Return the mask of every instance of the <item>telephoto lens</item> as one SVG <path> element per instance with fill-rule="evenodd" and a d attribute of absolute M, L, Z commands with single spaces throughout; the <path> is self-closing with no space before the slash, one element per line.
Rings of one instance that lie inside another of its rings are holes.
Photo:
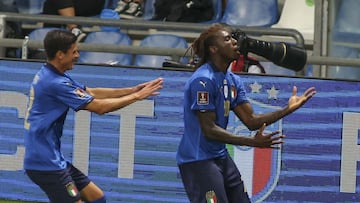
<path fill-rule="evenodd" d="M 239 30 L 232 33 L 234 38 L 238 41 L 239 50 L 242 54 L 247 55 L 248 53 L 252 53 L 263 57 L 267 59 L 277 65 L 294 71 L 299 71 L 303 69 L 306 63 L 307 59 L 307 54 L 305 49 L 297 46 L 282 42 L 276 43 L 264 41 L 253 39 L 249 37 L 243 32 Z"/>

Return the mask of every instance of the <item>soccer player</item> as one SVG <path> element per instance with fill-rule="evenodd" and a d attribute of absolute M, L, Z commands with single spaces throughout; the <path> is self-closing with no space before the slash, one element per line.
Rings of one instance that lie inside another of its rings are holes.
<path fill-rule="evenodd" d="M 49 31 L 44 40 L 44 46 L 47 57 L 47 61 L 41 68 L 35 76 L 30 88 L 28 107 L 24 125 L 25 131 L 25 148 L 24 169 L 31 180 L 39 186 L 47 195 L 51 203 L 82 203 L 83 201 L 93 203 L 105 203 L 106 199 L 103 191 L 83 173 L 65 159 L 60 149 L 64 123 L 67 113 L 70 108 L 76 111 L 85 110 L 99 114 L 110 112 L 117 110 L 145 98 L 158 95 L 163 83 L 163 79 L 159 78 L 132 87 L 120 88 L 90 88 L 72 79 L 66 71 L 71 70 L 79 57 L 79 50 L 76 42 L 77 37 L 69 31 L 57 30 Z"/>
<path fill-rule="evenodd" d="M 242 145 L 265 148 L 278 148 L 283 142 L 284 136 L 274 132 L 267 134 L 263 134 L 265 126 L 273 123 L 293 112 L 307 102 L 316 92 L 313 87 L 308 88 L 303 95 L 297 96 L 297 90 L 295 86 L 287 105 L 281 109 L 270 113 L 256 115 L 247 98 L 241 78 L 228 70 L 230 63 L 239 58 L 240 54 L 236 39 L 233 38 L 230 27 L 222 24 L 213 24 L 200 35 L 192 44 L 193 52 L 199 59 L 196 70 L 185 85 L 184 100 L 184 134 L 181 139 L 177 153 L 177 161 L 184 186 L 190 202 L 195 203 L 217 202 L 226 203 L 248 203 L 250 200 L 239 171 L 227 151 L 225 144 Z M 226 130 L 230 111 L 234 112 L 237 117 L 251 130 L 258 130 L 256 134 L 251 137 L 232 134 Z"/>

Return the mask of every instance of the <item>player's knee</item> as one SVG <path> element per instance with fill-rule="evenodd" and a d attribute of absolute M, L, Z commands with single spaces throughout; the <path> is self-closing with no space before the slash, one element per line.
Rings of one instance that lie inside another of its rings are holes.
<path fill-rule="evenodd" d="M 99 199 L 98 199 L 94 201 L 88 202 L 91 203 L 106 203 L 106 199 L 105 194 L 104 196 Z"/>

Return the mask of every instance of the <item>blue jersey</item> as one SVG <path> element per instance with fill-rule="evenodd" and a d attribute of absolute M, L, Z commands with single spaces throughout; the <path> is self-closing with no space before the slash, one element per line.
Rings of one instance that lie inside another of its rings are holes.
<path fill-rule="evenodd" d="M 66 168 L 66 162 L 62 153 L 60 150 L 61 146 L 61 139 L 65 118 L 70 107 L 76 111 L 79 110 L 94 98 L 85 91 L 85 86 L 73 80 L 66 74 L 59 73 L 51 64 L 44 64 L 34 78 L 29 93 L 29 100 L 27 112 L 24 125 L 25 131 L 25 149 L 24 168 L 27 170 L 40 170 L 44 171 L 53 170 L 60 170 Z"/>
<path fill-rule="evenodd" d="M 184 95 L 184 125 L 185 131 L 180 142 L 177 153 L 177 163 L 179 164 L 202 160 L 205 160 L 217 157 L 224 156 L 226 152 L 226 144 L 206 138 L 201 129 L 198 119 L 196 115 L 196 111 L 214 111 L 216 114 L 216 124 L 222 128 L 226 129 L 228 122 L 229 112 L 240 103 L 248 102 L 243 84 L 239 76 L 229 71 L 225 73 L 218 71 L 217 72 L 211 64 L 207 63 L 198 68 L 187 82 L 185 86 Z"/>

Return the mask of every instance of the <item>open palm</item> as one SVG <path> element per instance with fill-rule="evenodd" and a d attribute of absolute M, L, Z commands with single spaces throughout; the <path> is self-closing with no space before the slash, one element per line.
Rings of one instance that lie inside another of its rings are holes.
<path fill-rule="evenodd" d="M 297 96 L 297 88 L 298 87 L 294 86 L 292 92 L 292 96 L 290 97 L 288 102 L 289 108 L 292 111 L 294 111 L 299 108 L 307 102 L 312 96 L 316 94 L 316 91 L 314 87 L 311 87 L 306 90 L 303 95 L 299 96 Z"/>

